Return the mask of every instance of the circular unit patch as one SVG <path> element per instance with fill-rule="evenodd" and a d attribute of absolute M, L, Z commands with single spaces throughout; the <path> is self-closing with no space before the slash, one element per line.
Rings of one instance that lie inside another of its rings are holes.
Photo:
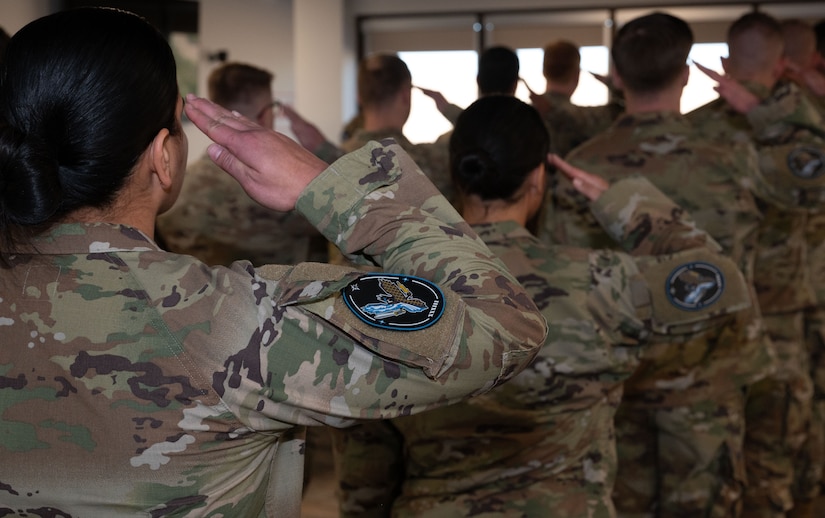
<path fill-rule="evenodd" d="M 703 262 L 692 262 L 676 268 L 668 277 L 666 283 L 666 292 L 668 299 L 674 306 L 687 311 L 697 311 L 705 308 L 717 301 L 724 291 L 724 275 L 716 266 Z"/>
<path fill-rule="evenodd" d="M 791 171 L 796 177 L 808 180 L 817 179 L 825 174 L 825 153 L 818 149 L 805 146 L 801 146 L 792 150 L 788 155 L 787 159 L 788 165 Z"/>
<path fill-rule="evenodd" d="M 411 276 L 391 274 L 367 274 L 353 281 L 341 290 L 346 306 L 364 322 L 372 326 L 387 329 L 403 331 L 412 331 L 427 328 L 439 320 L 443 313 L 445 302 L 443 294 L 438 286 L 427 280 Z"/>

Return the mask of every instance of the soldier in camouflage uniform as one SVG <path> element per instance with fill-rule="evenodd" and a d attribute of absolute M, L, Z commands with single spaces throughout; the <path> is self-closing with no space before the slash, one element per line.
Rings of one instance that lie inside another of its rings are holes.
<path fill-rule="evenodd" d="M 781 22 L 782 33 L 784 42 L 785 74 L 801 88 L 815 105 L 820 112 L 825 111 L 825 60 L 817 49 L 817 36 L 813 26 L 805 20 L 797 19 L 788 19 Z"/>
<path fill-rule="evenodd" d="M 544 158 L 549 143 L 541 118 L 533 108 L 514 98 L 499 96 L 479 99 L 461 115 L 451 142 L 451 162 L 465 218 L 519 279 L 548 318 L 550 333 L 537 361 L 505 385 L 459 405 L 335 432 L 341 516 L 494 516 L 615 517 L 610 494 L 616 471 L 613 416 L 622 394 L 622 382 L 634 371 L 643 344 L 680 341 L 700 331 L 746 315 L 752 302 L 744 279 L 733 262 L 715 253 L 719 246 L 689 221 L 680 210 L 643 179 L 627 179 L 612 186 L 593 203 L 592 210 L 624 247 L 641 257 L 634 259 L 622 253 L 545 245 L 523 227 L 544 201 Z M 724 269 L 725 293 L 711 279 L 707 287 L 721 298 L 695 313 L 666 299 L 667 275 L 700 262 Z"/>
<path fill-rule="evenodd" d="M 729 57 L 722 61 L 726 73 L 724 77 L 708 71 L 720 84 L 721 98 L 692 112 L 688 117 L 707 137 L 719 142 L 744 143 L 755 147 L 760 156 L 761 178 L 771 184 L 757 183 L 754 191 L 763 216 L 755 264 L 754 283 L 768 332 L 777 351 L 777 364 L 773 374 L 749 389 L 745 446 L 749 485 L 744 498 L 745 516 L 783 517 L 793 506 L 793 516 L 809 516 L 809 503 L 817 492 L 823 464 L 822 435 L 818 419 L 812 420 L 812 385 L 810 360 L 805 345 L 805 314 L 812 309 L 815 302 L 810 266 L 809 237 L 813 215 L 805 209 L 818 210 L 824 200 L 819 190 L 825 174 L 825 127 L 821 116 L 794 84 L 781 81 L 783 48 L 782 30 L 778 21 L 765 13 L 748 13 L 734 22 L 728 32 Z"/>
<path fill-rule="evenodd" d="M 212 162 L 206 155 L 188 167 L 180 196 L 173 208 L 160 216 L 157 221 L 158 241 L 169 251 L 193 256 L 210 265 L 228 265 L 236 260 L 247 259 L 255 265 L 272 264 L 295 264 L 305 261 L 325 262 L 327 258 L 326 240 L 304 217 L 294 212 L 279 212 L 266 209 L 249 197 L 240 185 Z M 271 128 L 274 120 L 271 83 L 273 75 L 267 71 L 244 63 L 226 63 L 212 71 L 208 79 L 209 98 L 220 106 L 237 112 L 267 128 Z"/>
<path fill-rule="evenodd" d="M 484 392 L 519 372 L 535 355 L 547 332 L 545 321 L 523 289 L 396 144 L 373 143 L 328 167 L 288 138 L 190 94 L 185 114 L 216 143 L 208 155 L 243 184 L 252 198 L 275 211 L 296 208 L 352 259 L 379 265 L 388 272 L 377 277 L 330 265 L 264 266 L 239 261 L 230 267 L 209 267 L 192 257 L 162 252 L 152 239 L 155 216 L 173 203 L 185 169 L 187 143 L 180 120 L 184 104 L 177 91 L 174 57 L 162 34 L 134 15 L 117 10 L 80 8 L 49 15 L 22 28 L 11 40 L 2 69 L 0 200 L 0 295 L 0 513 L 95 517 L 142 516 L 299 516 L 303 456 L 302 425 L 346 425 L 354 419 L 388 418 L 415 413 Z"/>
<path fill-rule="evenodd" d="M 812 416 L 812 424 L 807 444 L 802 448 L 808 459 L 822 459 L 825 454 L 825 210 L 809 216 L 806 231 L 811 278 L 816 305 L 805 313 L 805 325 L 806 341 L 811 362 L 811 372 L 814 389 Z M 804 20 L 785 20 L 782 24 L 787 62 L 786 75 L 802 89 L 817 108 L 821 116 L 825 117 L 825 58 L 823 58 L 821 33 L 825 25 L 821 21 L 817 26 L 820 30 L 820 34 Z M 809 506 L 811 514 L 817 516 L 825 512 L 825 471 L 821 463 L 809 461 L 807 466 L 803 464 L 802 476 L 798 476 L 797 494 L 802 497 L 811 496 L 818 491 L 818 495 L 812 501 L 800 500 L 795 503 L 795 509 L 802 503 Z M 821 471 L 818 475 L 816 467 Z"/>
<path fill-rule="evenodd" d="M 622 111 L 622 104 L 613 98 L 608 104 L 601 106 L 578 106 L 569 101 L 578 86 L 580 77 L 580 62 L 581 58 L 578 47 L 570 41 L 558 40 L 547 45 L 544 49 L 543 72 L 546 82 L 545 92 L 539 95 L 531 92 L 531 101 L 544 117 L 551 137 L 551 152 L 564 157 L 568 152 L 592 137 L 608 128 L 612 122 Z"/>
<path fill-rule="evenodd" d="M 619 468 L 614 498 L 620 516 L 736 516 L 745 482 L 742 454 L 743 415 L 742 388 L 763 377 L 772 366 L 772 351 L 757 317 L 744 329 L 737 327 L 697 336 L 677 346 L 645 348 L 641 366 L 625 385 L 625 395 L 616 417 Z M 576 149 L 567 157 L 571 163 L 613 181 L 641 173 L 694 217 L 698 227 L 709 232 L 751 281 L 753 256 L 761 214 L 742 177 L 756 170 L 754 152 L 733 152 L 702 138 L 679 112 L 680 95 L 689 73 L 685 62 L 692 43 L 691 29 L 680 19 L 664 14 L 656 13 L 633 20 L 619 30 L 612 52 L 618 80 L 625 91 L 627 110 L 607 131 Z M 545 219 L 546 238 L 586 247 L 610 247 L 609 237 L 589 214 L 587 201 L 561 176 Z"/>
<path fill-rule="evenodd" d="M 437 142 L 413 144 L 403 134 L 402 129 L 409 116 L 411 105 L 411 75 L 405 63 L 393 54 L 376 54 L 361 60 L 358 71 L 358 98 L 364 125 L 355 130 L 352 136 L 339 147 L 330 142 L 311 124 L 289 107 L 285 107 L 282 113 L 290 119 L 293 132 L 302 145 L 324 161 L 330 163 L 345 153 L 360 148 L 369 141 L 392 138 L 407 152 L 436 186 L 449 200 L 453 200 L 453 190 L 448 171 L 447 157 L 448 153 L 446 145 Z"/>
<path fill-rule="evenodd" d="M 520 79 L 519 75 L 520 65 L 518 56 L 514 50 L 505 46 L 493 46 L 484 50 L 479 57 L 478 64 L 478 73 L 476 79 L 479 97 L 491 95 L 502 95 L 515 96 Z M 417 87 L 421 92 L 433 99 L 439 111 L 453 126 L 464 109 L 456 105 L 449 103 L 440 92 Z M 452 129 L 438 137 L 436 142 L 448 147 Z"/>

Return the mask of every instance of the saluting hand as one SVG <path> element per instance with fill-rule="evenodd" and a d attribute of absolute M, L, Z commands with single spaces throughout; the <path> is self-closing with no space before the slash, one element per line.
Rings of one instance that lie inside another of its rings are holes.
<path fill-rule="evenodd" d="M 185 112 L 189 119 L 215 143 L 208 145 L 207 153 L 214 162 L 237 180 L 249 196 L 265 207 L 280 211 L 288 211 L 294 209 L 297 199 L 306 186 L 326 168 L 327 164 L 313 155 L 287 136 L 270 129 L 266 129 L 235 112 L 231 112 L 205 99 L 189 94 L 186 98 Z"/>
<path fill-rule="evenodd" d="M 720 95 L 724 99 L 739 113 L 747 113 L 752 109 L 756 107 L 760 102 L 759 98 L 746 89 L 743 85 L 736 80 L 727 76 L 721 74 L 694 61 L 693 63 L 699 70 L 719 84 L 714 88 Z"/>
<path fill-rule="evenodd" d="M 435 103 L 436 107 L 442 114 L 449 105 L 449 103 L 441 92 L 420 87 L 416 86 L 412 86 L 420 91 L 424 94 L 432 99 Z"/>
<path fill-rule="evenodd" d="M 327 140 L 320 130 L 314 125 L 299 115 L 291 106 L 282 105 L 281 113 L 290 121 L 290 129 L 302 146 L 311 151 L 315 151 L 323 144 L 327 141 Z"/>
<path fill-rule="evenodd" d="M 606 180 L 599 176 L 585 171 L 570 164 L 557 155 L 549 153 L 548 158 L 550 163 L 565 174 L 571 181 L 576 190 L 592 201 L 596 200 L 609 188 L 609 184 Z"/>
<path fill-rule="evenodd" d="M 795 63 L 788 61 L 786 64 L 786 74 L 795 81 L 806 86 L 817 96 L 825 96 L 825 74 L 816 68 L 804 68 Z"/>

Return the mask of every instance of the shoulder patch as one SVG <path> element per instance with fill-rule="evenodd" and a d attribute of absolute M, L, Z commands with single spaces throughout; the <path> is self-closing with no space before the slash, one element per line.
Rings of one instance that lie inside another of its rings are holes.
<path fill-rule="evenodd" d="M 342 295 L 347 307 L 365 323 L 379 328 L 404 331 L 420 330 L 429 327 L 439 320 L 443 313 L 445 298 L 439 287 L 430 281 L 416 277 L 392 274 L 367 274 L 356 279 L 342 289 Z"/>
<path fill-rule="evenodd" d="M 689 311 L 697 311 L 708 307 L 720 298 L 725 288 L 725 279 L 721 270 L 714 265 L 704 262 L 691 262 L 675 268 L 668 277 L 666 283 L 667 299 L 675 306 L 681 309 Z"/>
<path fill-rule="evenodd" d="M 819 178 L 825 175 L 825 153 L 821 150 L 811 147 L 805 146 L 801 146 L 794 149 L 788 154 L 787 159 L 789 168 L 796 177 L 807 180 L 811 180 Z"/>

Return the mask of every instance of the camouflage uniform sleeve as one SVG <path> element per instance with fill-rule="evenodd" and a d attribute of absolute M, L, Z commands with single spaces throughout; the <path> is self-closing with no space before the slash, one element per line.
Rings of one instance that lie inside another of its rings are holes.
<path fill-rule="evenodd" d="M 451 124 L 455 125 L 459 117 L 464 110 L 460 107 L 454 104 L 450 103 L 440 112 Z"/>
<path fill-rule="evenodd" d="M 378 265 L 385 271 L 427 279 L 441 286 L 451 316 L 423 331 L 409 332 L 380 329 L 363 324 L 356 318 L 334 320 L 335 315 L 351 315 L 337 296 L 331 300 L 316 300 L 304 305 L 308 310 L 327 319 L 374 352 L 426 370 L 408 368 L 386 380 L 394 396 L 378 390 L 373 379 L 352 379 L 351 384 L 365 384 L 357 391 L 348 391 L 346 396 L 356 397 L 359 417 L 386 417 L 423 409 L 428 405 L 449 403 L 491 387 L 520 371 L 536 353 L 546 334 L 546 323 L 530 298 L 516 280 L 433 186 L 398 145 L 390 141 L 385 145 L 373 142 L 337 161 L 310 184 L 298 200 L 297 209 L 304 215 L 351 260 Z M 352 353 L 349 363 L 364 362 L 362 373 L 373 371 L 377 366 L 369 366 L 379 358 Z M 375 403 L 363 409 L 363 399 L 369 390 L 375 395 Z M 427 377 L 446 382 L 437 386 L 437 399 Z M 402 408 L 398 408 L 398 398 L 406 399 Z"/>
<path fill-rule="evenodd" d="M 768 202 L 788 210 L 810 209 L 816 211 L 825 200 L 825 120 L 803 92 L 792 83 L 784 83 L 746 115 L 753 130 L 752 134 L 758 154 L 760 176 L 754 188 L 756 194 Z"/>
<path fill-rule="evenodd" d="M 722 249 L 706 232 L 698 228 L 686 212 L 641 175 L 615 181 L 591 206 L 592 212 L 603 228 L 625 251 L 634 255 L 655 255 L 671 253 L 689 248 L 702 247 L 706 246 L 718 252 Z"/>
<path fill-rule="evenodd" d="M 593 213 L 607 232 L 628 252 L 637 257 L 637 265 L 648 289 L 631 283 L 631 291 L 636 301 L 649 301 L 649 325 L 655 332 L 672 335 L 697 332 L 717 324 L 733 314 L 749 310 L 754 306 L 753 296 L 743 274 L 731 259 L 721 254 L 722 248 L 704 231 L 699 229 L 683 210 L 643 177 L 635 176 L 617 181 L 592 204 Z"/>
<path fill-rule="evenodd" d="M 551 170 L 549 182 L 551 187 L 548 191 L 547 199 L 543 207 L 541 239 L 550 244 L 561 244 L 594 249 L 613 248 L 615 244 L 602 228 L 591 211 L 590 200 L 577 191 L 567 176 L 556 170 Z M 590 157 L 573 152 L 567 158 L 569 163 L 595 174 L 599 174 L 599 165 Z"/>

